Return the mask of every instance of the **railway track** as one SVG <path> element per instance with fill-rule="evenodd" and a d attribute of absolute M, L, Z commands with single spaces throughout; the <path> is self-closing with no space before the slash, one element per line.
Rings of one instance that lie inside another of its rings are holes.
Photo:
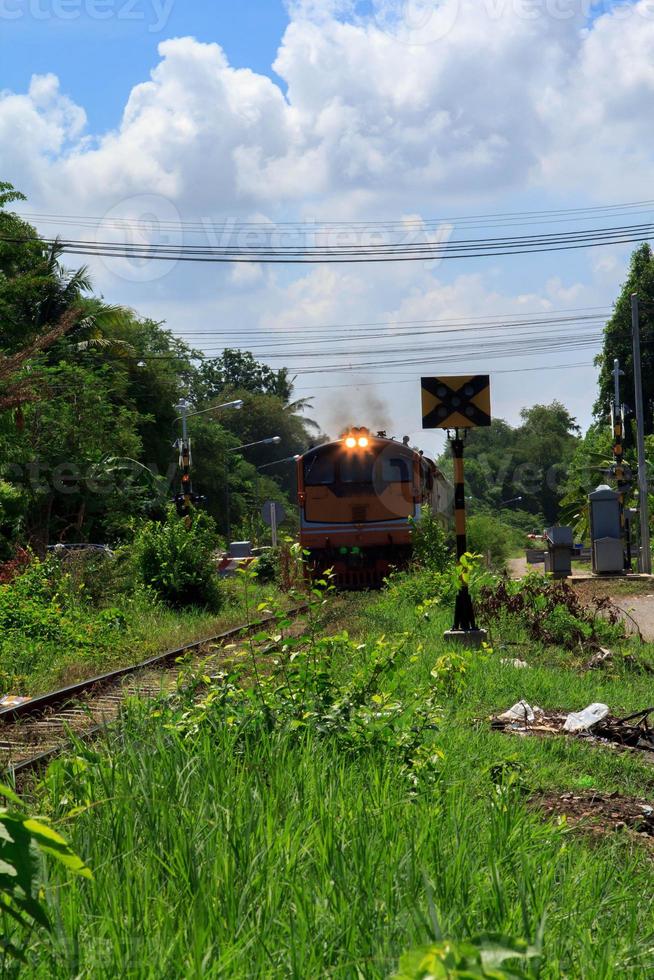
<path fill-rule="evenodd" d="M 152 658 L 38 697 L 0 712 L 0 769 L 13 781 L 44 765 L 69 745 L 71 736 L 90 738 L 118 718 L 122 706 L 127 698 L 153 699 L 174 688 L 182 672 L 200 670 L 209 676 L 224 662 L 224 648 L 227 643 L 249 632 L 259 630 L 273 618 L 267 618 L 251 624 L 238 626 L 215 636 L 190 643 Z M 288 615 L 295 617 L 307 610 L 305 605 L 288 611 Z"/>

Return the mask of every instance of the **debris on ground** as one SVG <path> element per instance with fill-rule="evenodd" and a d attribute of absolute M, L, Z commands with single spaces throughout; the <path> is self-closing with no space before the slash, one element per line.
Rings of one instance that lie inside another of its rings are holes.
<path fill-rule="evenodd" d="M 529 664 L 525 661 L 518 659 L 504 658 L 499 661 L 504 666 L 512 666 L 515 668 L 522 669 L 529 668 Z"/>
<path fill-rule="evenodd" d="M 502 714 L 490 719 L 492 730 L 523 736 L 543 736 L 562 735 L 590 740 L 597 743 L 654 752 L 654 730 L 649 723 L 649 718 L 654 712 L 654 706 L 644 709 L 622 718 L 611 715 L 608 706 L 596 702 L 580 712 L 550 712 L 537 707 L 533 708 L 523 700 Z"/>
<path fill-rule="evenodd" d="M 502 722 L 519 722 L 530 723 L 535 720 L 535 713 L 531 706 L 526 701 L 522 700 L 514 705 L 502 714 L 498 716 L 498 720 Z"/>
<path fill-rule="evenodd" d="M 597 653 L 592 656 L 583 666 L 583 670 L 593 670 L 607 668 L 612 666 L 617 662 L 621 663 L 622 665 L 643 673 L 650 673 L 654 672 L 654 668 L 648 663 L 637 660 L 637 658 L 630 654 L 617 654 L 606 648 L 600 647 Z"/>
<path fill-rule="evenodd" d="M 600 703 L 593 703 L 580 712 L 573 712 L 569 714 L 564 724 L 564 731 L 571 732 L 589 731 L 590 730 L 609 715 L 610 710 L 607 705 Z"/>
<path fill-rule="evenodd" d="M 611 650 L 601 647 L 600 647 L 599 651 L 585 664 L 583 669 L 588 670 L 599 669 L 611 665 L 614 661 L 615 655 Z"/>
<path fill-rule="evenodd" d="M 7 695 L 0 697 L 0 710 L 6 709 L 19 706 L 32 700 L 32 698 L 28 696 Z"/>
<path fill-rule="evenodd" d="M 568 823 L 574 827 L 583 825 L 585 829 L 602 832 L 628 829 L 647 837 L 654 837 L 654 807 L 645 800 L 622 796 L 618 793 L 601 793 L 592 790 L 584 793 L 565 792 L 561 794 L 543 793 L 537 795 L 531 801 L 534 806 L 552 817 L 565 817 Z"/>

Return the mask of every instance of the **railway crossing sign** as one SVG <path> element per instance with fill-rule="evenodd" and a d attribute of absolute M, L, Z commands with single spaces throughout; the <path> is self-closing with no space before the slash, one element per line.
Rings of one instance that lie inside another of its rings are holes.
<path fill-rule="evenodd" d="M 490 378 L 487 374 L 475 376 L 443 377 L 421 378 L 423 429 L 441 428 L 451 430 L 489 426 L 491 425 Z"/>

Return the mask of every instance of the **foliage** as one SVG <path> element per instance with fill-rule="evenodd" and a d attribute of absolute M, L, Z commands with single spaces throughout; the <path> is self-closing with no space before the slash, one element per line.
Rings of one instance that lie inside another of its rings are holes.
<path fill-rule="evenodd" d="M 49 931 L 50 923 L 42 897 L 39 855 L 42 855 L 60 864 L 68 871 L 86 878 L 92 878 L 91 871 L 63 838 L 46 821 L 25 815 L 22 811 L 21 801 L 10 788 L 0 784 L 0 792 L 15 808 L 0 807 L 0 903 L 5 914 L 10 917 L 25 930 L 31 930 L 35 924 Z M 22 950 L 7 938 L 1 938 L 0 946 L 5 953 L 21 960 L 25 959 Z"/>
<path fill-rule="evenodd" d="M 466 492 L 473 498 L 471 511 L 478 507 L 509 514 L 509 507 L 519 503 L 522 510 L 532 513 L 535 521 L 553 524 L 557 518 L 559 501 L 568 463 L 577 445 L 579 429 L 574 419 L 560 402 L 555 401 L 548 405 L 537 405 L 521 410 L 521 425 L 514 427 L 500 419 L 493 420 L 491 426 L 471 430 L 467 439 L 465 451 Z M 451 473 L 451 460 L 449 452 L 445 452 L 438 463 L 445 472 Z"/>
<path fill-rule="evenodd" d="M 477 600 L 477 611 L 481 620 L 488 624 L 500 622 L 504 617 L 510 617 L 517 627 L 532 639 L 543 643 L 573 648 L 580 642 L 589 641 L 598 642 L 616 638 L 624 634 L 620 611 L 608 597 L 594 597 L 586 604 L 566 581 L 548 580 L 535 573 L 519 581 L 499 580 L 495 584 L 482 587 Z"/>
<path fill-rule="evenodd" d="M 164 601 L 172 607 L 198 606 L 213 610 L 219 609 L 222 599 L 218 585 L 214 554 L 218 542 L 214 522 L 206 515 L 196 511 L 189 526 L 171 510 L 163 523 L 148 522 L 141 527 L 134 541 L 134 554 L 143 584 L 152 589 Z"/>
<path fill-rule="evenodd" d="M 225 349 L 220 357 L 203 359 L 194 377 L 191 393 L 196 402 L 205 403 L 217 398 L 226 390 L 237 390 L 249 392 L 253 394 L 273 395 L 288 403 L 292 390 L 292 382 L 285 367 L 277 371 L 255 360 L 251 353 L 233 349 Z"/>
<path fill-rule="evenodd" d="M 266 548 L 264 552 L 256 558 L 256 571 L 259 582 L 266 583 L 277 581 L 280 575 L 280 560 L 281 556 L 279 547 L 275 548 Z"/>
<path fill-rule="evenodd" d="M 407 603 L 414 606 L 419 606 L 430 600 L 440 601 L 453 594 L 451 576 L 448 572 L 440 573 L 427 568 L 403 572 L 393 572 L 385 581 L 385 591 L 389 604 L 402 603 Z"/>
<path fill-rule="evenodd" d="M 633 403 L 634 384 L 632 342 L 631 293 L 638 293 L 640 301 L 641 364 L 643 387 L 644 423 L 646 435 L 654 433 L 654 348 L 652 344 L 654 337 L 654 256 L 649 243 L 642 243 L 632 254 L 628 276 L 615 303 L 613 315 L 605 326 L 603 349 L 596 361 L 600 368 L 598 397 L 594 409 L 597 418 L 607 424 L 610 418 L 610 407 L 614 399 L 614 381 L 612 376 L 614 359 L 618 358 L 623 372 L 622 389 L 626 403 Z M 627 424 L 625 435 L 627 448 L 633 445 L 631 427 Z"/>
<path fill-rule="evenodd" d="M 451 546 L 441 520 L 429 510 L 424 508 L 418 520 L 411 518 L 409 522 L 412 530 L 412 537 L 414 562 L 419 566 L 433 572 L 440 573 L 444 572 L 453 559 Z"/>
<path fill-rule="evenodd" d="M 540 942 L 533 946 L 523 941 L 499 934 L 486 934 L 472 939 L 456 942 L 444 940 L 405 953 L 400 959 L 399 970 L 392 980 L 472 980 L 476 978 L 490 978 L 494 980 L 527 980 L 538 976 L 538 968 L 543 958 Z"/>
<path fill-rule="evenodd" d="M 8 559 L 13 551 L 13 547 L 22 528 L 27 506 L 27 501 L 25 495 L 20 488 L 0 478 L 0 561 Z"/>
<path fill-rule="evenodd" d="M 0 586 L 0 661 L 2 665 L 0 684 L 22 685 L 20 675 L 28 675 L 43 657 L 54 657 L 66 650 L 76 650 L 81 658 L 87 652 L 110 649 L 125 628 L 125 617 L 114 607 L 110 606 L 97 613 L 88 604 L 82 584 L 74 583 L 57 558 L 51 556 L 44 562 L 35 557 L 20 574 Z"/>
<path fill-rule="evenodd" d="M 515 532 L 504 524 L 497 518 L 489 514 L 476 514 L 469 517 L 467 521 L 467 537 L 468 545 L 471 551 L 480 554 L 485 558 L 489 555 L 491 566 L 497 569 L 503 569 L 517 543 Z M 523 535 L 518 535 L 520 541 Z"/>

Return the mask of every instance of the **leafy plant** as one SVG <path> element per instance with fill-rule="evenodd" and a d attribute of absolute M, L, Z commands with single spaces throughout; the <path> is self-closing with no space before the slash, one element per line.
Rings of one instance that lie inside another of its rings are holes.
<path fill-rule="evenodd" d="M 508 616 L 515 620 L 530 638 L 546 644 L 561 645 L 571 648 L 586 640 L 603 641 L 625 635 L 619 610 L 608 597 L 594 597 L 586 605 L 571 586 L 563 581 L 547 580 L 535 573 L 519 581 L 513 582 L 503 579 L 480 589 L 477 601 L 477 612 L 486 623 L 497 622 Z"/>
<path fill-rule="evenodd" d="M 216 540 L 215 525 L 209 516 L 196 512 L 189 528 L 171 509 L 165 522 L 160 524 L 152 522 L 144 524 L 134 540 L 134 553 L 143 583 L 152 589 L 165 602 L 173 607 L 198 606 L 214 610 L 220 609 L 221 599 L 213 556 Z"/>
<path fill-rule="evenodd" d="M 475 938 L 461 941 L 441 940 L 430 945 L 421 947 L 404 954 L 400 960 L 399 969 L 392 980 L 472 980 L 476 978 L 491 978 L 495 980 L 527 980 L 538 976 L 538 971 L 542 958 L 541 943 L 531 946 L 523 940 L 494 933 L 488 933 Z"/>
<path fill-rule="evenodd" d="M 0 901 L 3 911 L 25 929 L 30 929 L 35 925 L 50 930 L 50 922 L 42 899 L 39 869 L 39 854 L 57 862 L 73 873 L 88 878 L 92 878 L 91 871 L 60 835 L 44 821 L 27 816 L 21 810 L 22 805 L 18 796 L 8 787 L 0 785 L 0 792 L 16 809 L 0 808 Z M 6 954 L 23 960 L 23 953 L 10 939 L 4 938 L 0 943 Z"/>
<path fill-rule="evenodd" d="M 453 561 L 452 548 L 448 541 L 447 534 L 440 519 L 428 509 L 424 509 L 419 519 L 408 519 L 412 529 L 413 554 L 415 564 L 433 572 L 443 573 Z"/>

